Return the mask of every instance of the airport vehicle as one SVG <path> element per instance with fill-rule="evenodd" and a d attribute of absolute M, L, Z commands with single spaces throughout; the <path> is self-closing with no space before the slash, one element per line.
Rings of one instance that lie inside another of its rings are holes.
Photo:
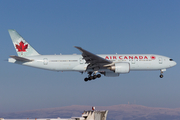
<path fill-rule="evenodd" d="M 27 66 L 39 68 L 48 70 L 57 71 L 77 71 L 83 73 L 83 72 L 87 72 L 88 73 L 88 77 L 84 78 L 84 81 L 93 80 L 101 77 L 101 74 L 105 75 L 103 76 L 114 77 L 121 75 L 119 74 L 129 73 L 130 71 L 137 70 L 141 71 L 146 70 L 160 70 L 160 78 L 164 78 L 162 73 L 168 68 L 172 67 L 176 65 L 176 62 L 171 59 L 171 58 L 160 55 L 152 54 L 105 54 L 97 55 L 90 52 L 80 47 L 75 46 L 75 49 L 76 48 L 82 52 L 82 54 L 80 55 L 72 54 L 74 55 L 41 55 L 24 39 L 18 34 L 15 30 L 9 29 L 9 33 L 16 51 L 18 56 L 12 55 L 8 60 L 9 62 Z"/>

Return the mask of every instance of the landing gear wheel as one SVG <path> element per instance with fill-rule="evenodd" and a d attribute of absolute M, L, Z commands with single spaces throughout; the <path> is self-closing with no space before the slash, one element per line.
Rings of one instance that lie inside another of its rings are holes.
<path fill-rule="evenodd" d="M 96 79 L 97 77 L 97 75 L 95 75 L 94 74 L 93 79 Z"/>
<path fill-rule="evenodd" d="M 84 80 L 86 83 L 89 79 L 88 78 L 84 78 Z"/>
<path fill-rule="evenodd" d="M 93 76 L 91 76 L 90 75 L 89 80 L 92 80 L 93 78 Z"/>
<path fill-rule="evenodd" d="M 98 74 L 97 77 L 100 78 L 101 76 L 101 74 Z"/>
<path fill-rule="evenodd" d="M 97 74 L 96 75 L 97 71 L 93 72 L 88 72 L 88 74 L 89 74 L 87 78 L 84 78 L 85 83 L 86 82 L 88 81 L 95 80 L 96 78 L 100 78 L 101 76 L 101 74 Z M 92 75 L 93 73 L 93 77 Z"/>
<path fill-rule="evenodd" d="M 160 78 L 163 78 L 163 75 L 161 73 Z"/>

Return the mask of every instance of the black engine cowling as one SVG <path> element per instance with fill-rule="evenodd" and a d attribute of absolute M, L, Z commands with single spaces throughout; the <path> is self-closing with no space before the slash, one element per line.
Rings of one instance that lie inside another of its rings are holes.
<path fill-rule="evenodd" d="M 121 73 L 119 74 L 128 73 L 130 72 L 130 64 L 128 63 L 115 63 L 115 65 L 108 68 L 111 70 L 115 72 L 116 73 Z"/>

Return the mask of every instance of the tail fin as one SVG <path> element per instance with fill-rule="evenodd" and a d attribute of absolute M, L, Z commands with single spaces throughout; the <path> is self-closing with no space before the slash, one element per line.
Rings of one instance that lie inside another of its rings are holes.
<path fill-rule="evenodd" d="M 30 56 L 39 55 L 39 54 L 35 49 L 31 47 L 29 43 L 27 43 L 25 39 L 22 39 L 24 38 L 20 36 L 15 30 L 11 29 L 8 30 L 14 46 L 18 55 L 18 56 L 23 57 Z"/>

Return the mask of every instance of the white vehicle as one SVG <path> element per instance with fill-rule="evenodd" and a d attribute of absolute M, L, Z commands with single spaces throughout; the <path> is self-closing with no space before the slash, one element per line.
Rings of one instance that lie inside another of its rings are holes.
<path fill-rule="evenodd" d="M 101 75 L 112 77 L 119 76 L 119 74 L 129 73 L 130 71 L 137 70 L 141 71 L 144 70 L 160 70 L 160 78 L 164 77 L 163 76 L 162 73 L 168 68 L 172 67 L 176 65 L 176 62 L 169 58 L 164 56 L 152 54 L 107 54 L 97 55 L 89 52 L 85 50 L 80 47 L 75 46 L 75 49 L 76 48 L 82 52 L 82 54 L 80 55 L 74 55 L 76 54 L 70 55 L 41 55 L 33 48 L 32 48 L 30 44 L 26 42 L 26 40 L 21 37 L 15 30 L 9 29 L 11 30 L 8 30 L 18 56 L 9 56 L 12 57 L 8 59 L 9 62 L 38 68 L 55 71 L 75 71 L 82 72 L 80 73 L 86 72 L 89 74 L 87 78 L 84 79 L 84 81 L 92 80 L 101 77 Z"/>

